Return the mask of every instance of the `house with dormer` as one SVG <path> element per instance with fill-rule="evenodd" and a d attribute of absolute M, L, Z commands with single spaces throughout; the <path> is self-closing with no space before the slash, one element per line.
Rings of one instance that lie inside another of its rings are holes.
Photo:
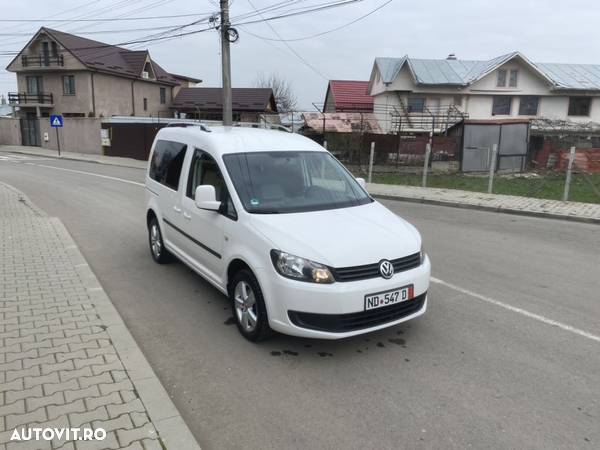
<path fill-rule="evenodd" d="M 200 79 L 169 73 L 153 60 L 147 50 L 132 50 L 84 38 L 64 32 L 41 27 L 7 67 L 8 71 L 16 73 L 18 90 L 8 94 L 9 103 L 18 109 L 20 118 L 34 118 L 47 117 L 52 114 L 61 114 L 66 118 L 125 116 L 169 116 L 172 101 L 179 89 L 201 83 Z"/>
<path fill-rule="evenodd" d="M 582 64 L 534 63 L 518 51 L 487 60 L 461 60 L 450 54 L 446 59 L 418 59 L 407 56 L 396 58 L 376 58 L 372 69 L 367 92 L 374 98 L 374 110 L 385 133 L 400 130 L 444 132 L 462 119 L 489 120 L 507 119 L 512 120 L 542 118 L 575 122 L 600 122 L 600 65 Z"/>

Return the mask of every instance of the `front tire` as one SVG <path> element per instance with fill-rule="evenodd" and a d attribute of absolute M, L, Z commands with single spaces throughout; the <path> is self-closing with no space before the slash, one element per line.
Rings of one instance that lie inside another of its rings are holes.
<path fill-rule="evenodd" d="M 151 254 L 154 261 L 160 264 L 164 264 L 170 262 L 172 259 L 170 254 L 164 246 L 162 235 L 157 218 L 153 217 L 150 222 L 148 226 L 148 231 L 149 245 Z"/>
<path fill-rule="evenodd" d="M 232 310 L 235 321 L 239 331 L 245 338 L 252 342 L 257 342 L 268 338 L 272 333 L 268 323 L 268 318 L 263 296 L 262 291 L 254 274 L 250 271 L 246 269 L 241 269 L 233 278 L 230 284 L 230 298 L 232 305 Z"/>

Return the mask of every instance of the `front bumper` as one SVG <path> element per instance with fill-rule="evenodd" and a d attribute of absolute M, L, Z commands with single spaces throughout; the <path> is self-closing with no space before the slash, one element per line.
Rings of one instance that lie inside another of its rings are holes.
<path fill-rule="evenodd" d="M 426 311 L 430 276 L 430 262 L 428 256 L 419 267 L 404 272 L 396 273 L 391 279 L 376 278 L 350 282 L 338 282 L 326 285 L 302 282 L 285 278 L 276 273 L 274 268 L 269 267 L 261 270 L 257 275 L 263 291 L 271 328 L 288 335 L 328 339 L 338 339 L 370 332 L 398 324 L 421 315 Z M 374 310 L 364 311 L 364 299 L 366 295 L 402 287 L 410 284 L 414 286 L 414 299 L 406 302 Z"/>

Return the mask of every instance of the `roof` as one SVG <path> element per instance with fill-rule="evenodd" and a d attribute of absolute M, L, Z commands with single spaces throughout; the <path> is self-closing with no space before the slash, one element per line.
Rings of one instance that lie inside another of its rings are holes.
<path fill-rule="evenodd" d="M 325 132 L 337 132 L 344 133 L 359 132 L 382 133 L 379 123 L 376 117 L 373 113 L 302 113 L 307 127 L 318 133 L 323 133 L 323 127 Z"/>
<path fill-rule="evenodd" d="M 59 44 L 72 54 L 84 65 L 90 69 L 122 76 L 142 79 L 142 72 L 147 59 L 151 63 L 156 80 L 147 80 L 172 85 L 180 85 L 178 79 L 192 79 L 188 77 L 176 76 L 169 73 L 158 64 L 150 58 L 147 50 L 134 51 L 121 47 L 96 41 L 60 31 L 42 27 L 34 37 L 43 32 L 55 39 Z"/>
<path fill-rule="evenodd" d="M 172 108 L 181 110 L 190 109 L 208 111 L 222 111 L 222 88 L 196 87 L 185 87 L 180 89 L 173 101 Z M 273 92 L 271 88 L 232 88 L 232 107 L 233 111 L 249 112 L 267 112 L 269 105 L 272 112 L 277 112 Z"/>
<path fill-rule="evenodd" d="M 375 65 L 383 82 L 387 84 L 392 83 L 404 65 L 408 66 L 414 79 L 417 84 L 430 85 L 466 86 L 480 79 L 505 63 L 515 58 L 519 58 L 528 65 L 551 85 L 553 89 L 562 90 L 600 90 L 600 65 L 580 64 L 533 63 L 519 52 L 513 52 L 487 60 L 430 59 L 418 59 L 405 56 L 398 58 L 379 57 L 375 59 Z"/>
<path fill-rule="evenodd" d="M 188 76 L 171 73 L 170 75 L 175 78 L 178 79 L 192 82 L 196 83 L 200 83 L 204 80 Z"/>
<path fill-rule="evenodd" d="M 369 81 L 334 80 L 330 80 L 329 83 L 325 101 L 325 105 L 327 105 L 327 97 L 332 94 L 336 112 L 341 112 L 345 110 L 350 111 L 354 110 L 373 111 L 373 97 L 367 94 Z"/>
<path fill-rule="evenodd" d="M 5 117 L 3 116 L 8 116 L 12 115 L 12 106 L 7 104 L 0 104 L 0 116 Z"/>
<path fill-rule="evenodd" d="M 203 131 L 200 126 L 182 127 L 170 127 L 162 128 L 158 133 L 156 138 L 170 139 L 175 140 L 185 138 L 197 142 L 197 146 L 218 154 L 238 153 L 243 152 L 286 151 L 326 151 L 322 146 L 310 139 L 295 133 L 254 128 L 238 127 L 208 126 L 209 131 Z"/>

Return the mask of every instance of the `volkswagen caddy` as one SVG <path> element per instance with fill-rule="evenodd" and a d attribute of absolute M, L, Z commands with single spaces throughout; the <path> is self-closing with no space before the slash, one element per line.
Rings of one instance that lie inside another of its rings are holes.
<path fill-rule="evenodd" d="M 431 263 L 422 248 L 421 236 L 415 228 L 369 196 L 363 179 L 357 179 L 324 148 L 308 138 L 287 132 L 239 127 L 212 127 L 198 126 L 166 127 L 159 131 L 152 146 L 146 179 L 147 221 L 150 251 L 154 261 L 162 264 L 176 257 L 229 297 L 234 318 L 241 335 L 252 341 L 262 340 L 273 330 L 290 335 L 329 339 L 343 338 L 384 328 L 415 318 L 426 312 Z"/>

